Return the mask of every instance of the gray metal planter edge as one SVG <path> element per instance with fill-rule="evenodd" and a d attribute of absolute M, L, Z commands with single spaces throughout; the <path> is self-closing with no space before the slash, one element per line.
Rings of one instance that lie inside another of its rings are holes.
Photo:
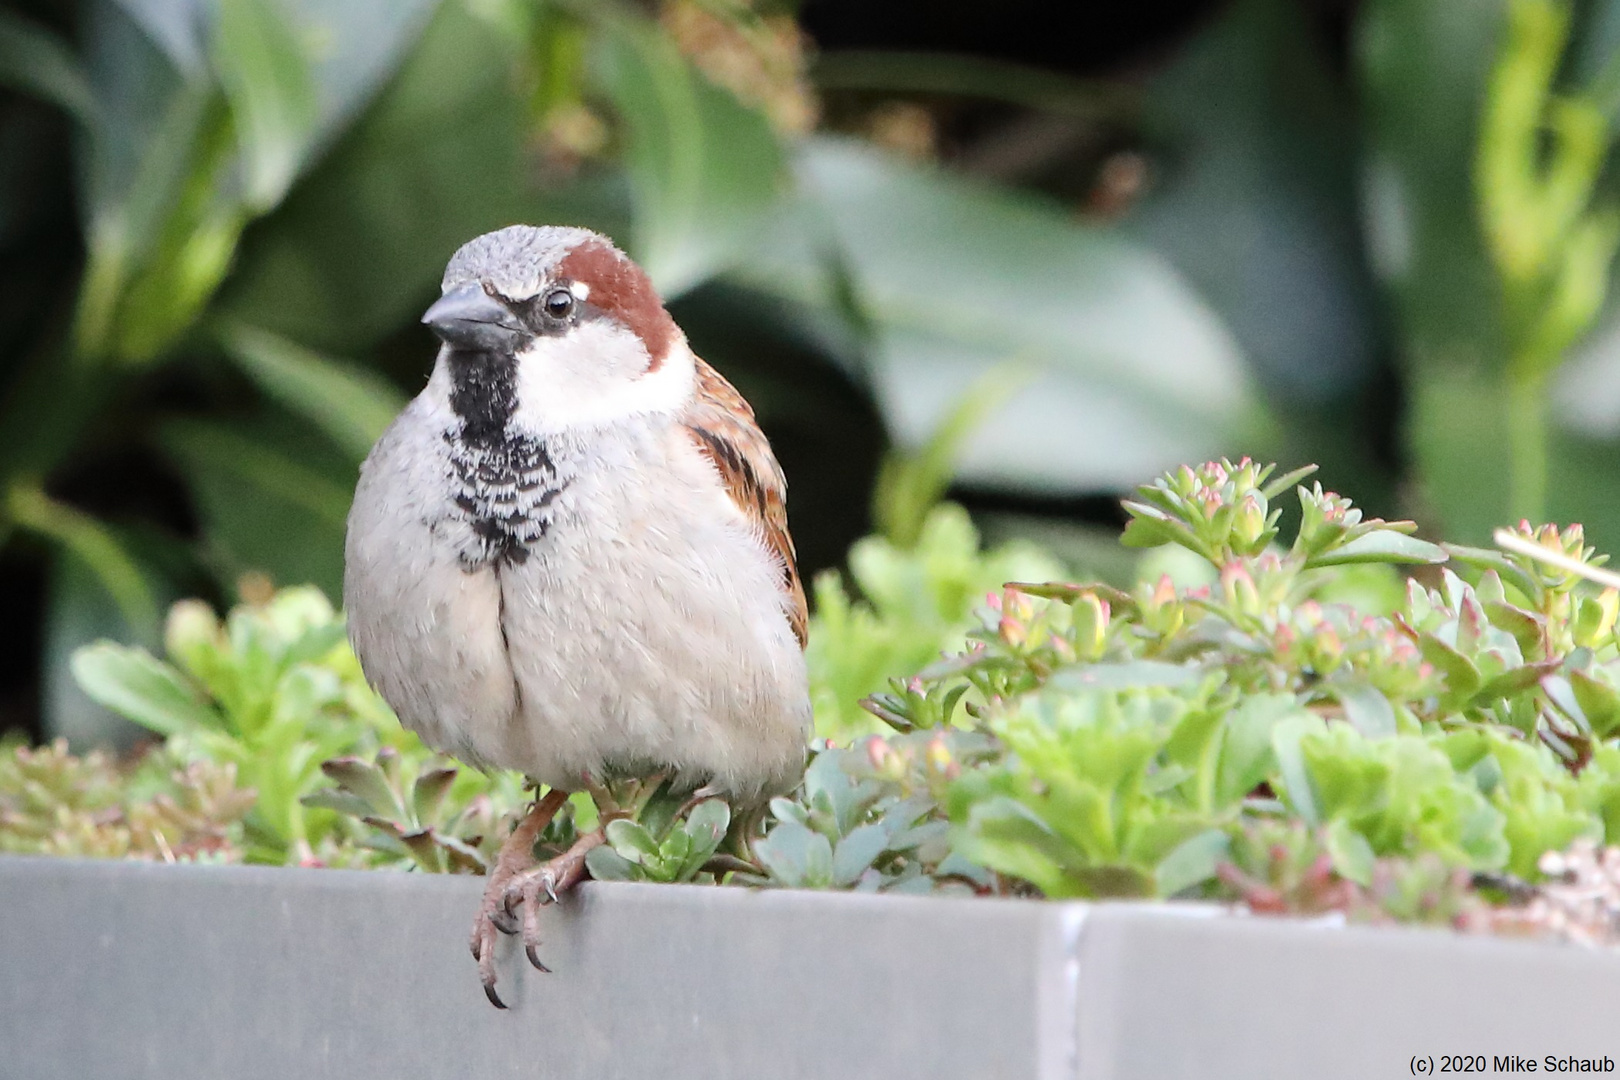
<path fill-rule="evenodd" d="M 0 1078 L 106 1078 L 639 1077 L 1014 1077 L 1019 1078 L 1382 1077 L 1441 1071 L 1446 1055 L 1481 1055 L 1485 1073 L 1533 1059 L 1538 1065 L 1620 1061 L 1620 956 L 1578 949 L 1417 931 L 1345 928 L 1226 915 L 1182 905 L 1043 903 L 591 883 L 546 917 L 548 976 L 530 970 L 510 942 L 500 965 L 505 1014 L 484 1002 L 465 943 L 480 881 L 407 874 L 150 864 L 0 857 Z"/>

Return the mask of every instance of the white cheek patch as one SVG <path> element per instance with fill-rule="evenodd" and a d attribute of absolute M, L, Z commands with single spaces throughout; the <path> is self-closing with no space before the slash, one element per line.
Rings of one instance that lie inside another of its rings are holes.
<path fill-rule="evenodd" d="M 664 363 L 649 374 L 646 350 L 640 339 L 623 327 L 603 320 L 582 323 L 561 337 L 541 337 L 518 357 L 516 422 L 526 430 L 538 434 L 610 424 L 636 415 L 673 412 L 684 406 L 693 392 L 695 372 L 691 350 L 679 345 L 672 347 Z"/>

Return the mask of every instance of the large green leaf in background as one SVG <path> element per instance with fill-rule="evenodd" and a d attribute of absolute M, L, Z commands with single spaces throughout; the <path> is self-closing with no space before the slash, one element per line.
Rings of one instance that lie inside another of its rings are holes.
<path fill-rule="evenodd" d="M 93 124 L 97 105 L 79 59 L 55 34 L 10 12 L 0 11 L 0 85 L 34 96 L 58 106 L 82 123 Z"/>
<path fill-rule="evenodd" d="M 1422 478 L 1425 505 L 1416 509 L 1449 535 L 1479 543 L 1506 517 L 1506 412 L 1501 406 L 1501 376 L 1507 361 L 1498 293 L 1479 225 L 1473 173 L 1481 104 L 1496 52 L 1502 0 L 1370 0 L 1361 13 L 1358 46 L 1367 146 L 1364 211 L 1373 264 L 1395 306 L 1410 399 L 1405 438 Z"/>
<path fill-rule="evenodd" d="M 1174 463 L 1244 448 L 1262 421 L 1236 345 L 1219 320 L 1166 261 L 1113 231 L 1084 226 L 1045 201 L 990 189 L 847 142 L 811 138 L 795 161 L 802 200 L 755 249 L 740 279 L 831 310 L 839 305 L 837 276 L 827 273 L 829 251 L 841 262 L 872 334 L 871 379 L 892 432 L 904 445 L 920 446 L 981 372 L 1008 361 L 1034 372 L 1031 382 L 967 441 L 959 470 L 964 480 L 1051 494 L 1116 490 Z"/>
<path fill-rule="evenodd" d="M 240 232 L 250 219 L 274 208 L 323 140 L 329 140 L 388 74 L 419 27 L 431 1 L 355 4 L 336 16 L 311 3 L 296 7 L 281 0 L 96 1 L 86 15 L 89 67 L 99 109 L 83 167 L 90 254 L 76 335 L 79 350 L 91 356 L 141 361 L 159 358 L 188 329 L 228 272 Z"/>
<path fill-rule="evenodd" d="M 90 261 L 80 303 L 79 346 L 93 358 L 166 360 L 197 318 L 230 265 L 240 229 L 254 215 L 272 210 L 316 151 L 362 108 L 411 43 L 433 0 L 397 0 L 331 5 L 275 0 L 95 0 L 84 7 L 84 68 L 94 107 L 76 111 L 86 123 L 78 160 Z M 270 498 L 265 521 L 241 525 L 235 537 L 222 537 L 217 520 L 232 520 L 234 501 L 252 499 L 252 476 L 275 476 L 276 446 L 245 448 L 230 441 L 216 458 L 203 435 L 183 431 L 168 438 L 175 456 L 188 465 L 215 564 L 223 578 L 259 562 L 252 541 L 284 540 L 288 550 L 266 566 L 334 587 L 331 518 L 295 504 L 286 514 Z M 13 387 L 5 422 L 17 450 L 5 446 L 0 469 L 53 471 L 123 377 L 47 351 Z M 61 664 L 82 641 L 109 630 L 122 639 L 151 638 L 156 625 L 134 625 L 88 569 L 67 543 L 53 575 L 44 664 L 45 730 L 89 737 L 105 718 L 75 694 Z M 314 374 L 332 384 L 332 370 L 316 371 L 319 359 L 238 348 L 239 361 L 272 397 L 288 401 Z M 120 536 L 102 529 L 109 560 L 141 567 L 143 590 L 164 599 L 172 594 L 151 562 L 119 551 Z M 290 439 L 295 469 L 333 451 L 305 448 L 306 438 Z M 294 526 L 301 519 L 326 530 L 323 543 L 310 546 Z M 351 394 L 343 404 L 353 427 L 368 415 Z M 338 369 L 338 384 L 351 389 L 357 381 Z"/>
<path fill-rule="evenodd" d="M 693 69 L 668 38 L 649 26 L 614 20 L 603 35 L 598 66 L 602 83 L 627 129 L 626 166 L 635 214 L 629 248 L 666 298 L 675 297 L 734 264 L 755 241 L 766 216 L 782 192 L 784 173 L 780 148 L 763 113 L 748 108 Z"/>
<path fill-rule="evenodd" d="M 230 357 L 269 399 L 306 420 L 357 465 L 406 403 L 404 396 L 391 384 L 372 371 L 353 364 L 326 358 L 264 331 L 243 325 L 226 323 L 221 327 L 220 340 Z"/>
<path fill-rule="evenodd" d="M 1588 339 L 1575 348 L 1553 380 L 1552 413 L 1561 430 L 1555 430 L 1550 499 L 1554 518 L 1583 521 L 1601 551 L 1620 550 L 1620 500 L 1614 497 L 1615 478 L 1620 476 L 1620 292 L 1612 287 L 1604 315 Z M 1576 86 L 1587 86 L 1607 70 L 1611 75 L 1620 49 L 1620 1 L 1600 0 L 1585 7 L 1573 49 L 1569 77 Z M 1620 113 L 1611 111 L 1611 127 L 1620 121 Z"/>
<path fill-rule="evenodd" d="M 343 533 L 354 482 L 354 462 L 340 451 L 313 443 L 304 425 L 268 411 L 261 416 L 229 423 L 198 420 L 174 420 L 161 431 L 161 443 L 188 481 L 203 524 L 205 555 L 219 579 L 229 582 L 247 570 L 263 571 L 279 584 L 316 584 L 329 596 L 341 596 Z"/>
<path fill-rule="evenodd" d="M 1495 56 L 1502 0 L 1370 0 L 1362 10 L 1357 43 L 1366 131 L 1365 219 L 1374 266 L 1396 302 L 1411 364 L 1472 366 L 1500 362 L 1503 344 L 1497 318 L 1498 296 L 1478 224 L 1473 168 L 1481 102 Z"/>
<path fill-rule="evenodd" d="M 1365 209 L 1374 263 L 1396 304 L 1410 398 L 1406 436 L 1424 485 L 1417 512 L 1451 535 L 1479 543 L 1512 515 L 1505 498 L 1508 447 L 1504 373 L 1509 362 L 1500 319 L 1502 304 L 1482 238 L 1474 173 L 1481 106 L 1499 41 L 1503 0 L 1371 0 L 1363 15 L 1359 48 L 1369 142 Z M 1603 550 L 1620 545 L 1620 501 L 1614 498 L 1614 477 L 1620 474 L 1620 382 L 1615 376 L 1620 313 L 1611 297 L 1608 314 L 1587 343 L 1577 347 L 1553 385 L 1547 517 L 1562 521 L 1580 520 Z M 1582 7 L 1565 72 L 1568 87 L 1583 88 L 1611 59 L 1620 30 L 1620 6 L 1606 0 Z"/>
<path fill-rule="evenodd" d="M 1383 344 L 1374 283 L 1365 264 L 1359 216 L 1356 115 L 1348 86 L 1333 76 L 1325 49 L 1307 22 L 1307 11 L 1291 0 L 1244 0 L 1180 50 L 1146 85 L 1143 116 L 1152 163 L 1146 195 L 1122 222 L 1128 234 L 1166 256 L 1221 316 L 1243 349 L 1259 384 L 1276 404 L 1284 442 L 1277 452 L 1280 459 L 1315 461 L 1328 485 L 1356 491 L 1361 504 L 1379 504 L 1378 489 L 1393 486 L 1369 460 L 1376 437 L 1356 405 L 1380 367 Z"/>
<path fill-rule="evenodd" d="M 1187 46 L 1148 86 L 1145 121 L 1149 139 L 1162 144 L 1162 165 L 1152 179 L 1147 196 L 1125 221 L 1128 233 L 1167 255 L 1225 319 L 1266 387 L 1292 403 L 1339 399 L 1366 377 L 1378 347 L 1372 284 L 1363 268 L 1358 215 L 1355 115 L 1347 94 L 1330 76 L 1324 51 L 1311 35 L 1300 6 L 1287 0 L 1246 0 Z"/>
<path fill-rule="evenodd" d="M 611 193 L 589 183 L 556 193 L 539 190 L 524 155 L 527 122 L 521 98 L 512 92 L 513 49 L 498 31 L 455 2 L 442 4 L 409 58 L 375 104 L 275 214 L 248 232 L 237 271 L 222 293 L 220 310 L 241 322 L 265 328 L 308 347 L 352 355 L 372 349 L 381 338 L 414 321 L 435 292 L 446 261 L 459 245 L 482 232 L 519 221 L 571 220 L 588 225 L 614 224 Z M 430 338 L 423 333 L 423 376 L 431 356 Z"/>

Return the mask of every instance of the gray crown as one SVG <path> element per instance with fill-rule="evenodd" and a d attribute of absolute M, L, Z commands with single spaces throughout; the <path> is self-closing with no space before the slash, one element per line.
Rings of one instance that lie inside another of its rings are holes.
<path fill-rule="evenodd" d="M 487 281 L 506 297 L 523 298 L 534 295 L 565 256 L 584 241 L 595 240 L 613 248 L 612 240 L 592 231 L 578 227 L 514 225 L 482 235 L 464 244 L 450 260 L 442 280 L 443 292 L 468 281 Z"/>

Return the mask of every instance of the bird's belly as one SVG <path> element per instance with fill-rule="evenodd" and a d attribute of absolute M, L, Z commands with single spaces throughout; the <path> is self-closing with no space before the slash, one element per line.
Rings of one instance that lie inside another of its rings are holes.
<path fill-rule="evenodd" d="M 518 697 L 518 722 L 525 744 L 506 762 L 547 783 L 576 789 L 585 779 L 619 771 L 646 773 L 671 768 L 686 784 L 710 783 L 742 799 L 790 786 L 802 766 L 809 726 L 809 704 L 803 655 L 782 610 L 776 567 L 742 528 L 725 522 L 672 520 L 667 512 L 639 522 L 632 517 L 608 535 L 562 532 L 524 561 L 501 567 L 504 625 Z"/>

